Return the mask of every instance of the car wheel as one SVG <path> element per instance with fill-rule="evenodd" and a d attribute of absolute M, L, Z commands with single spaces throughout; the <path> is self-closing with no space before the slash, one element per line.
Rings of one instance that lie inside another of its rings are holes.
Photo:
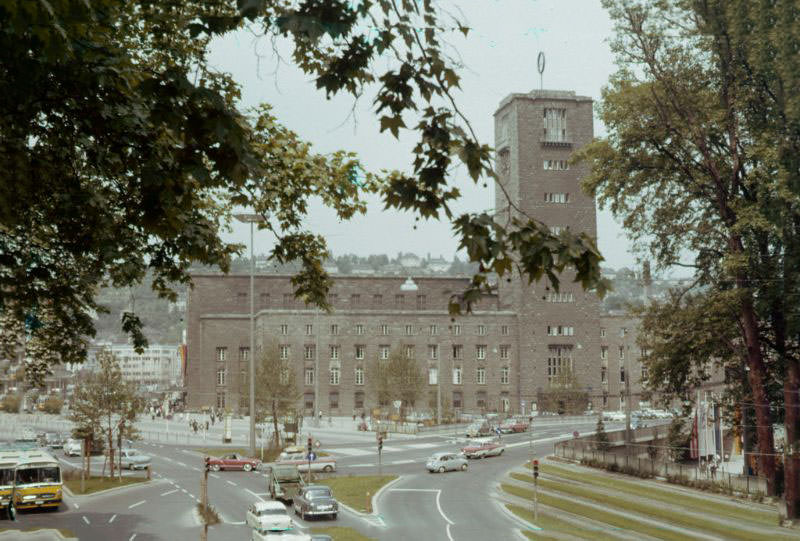
<path fill-rule="evenodd" d="M 462 471 L 466 471 L 467 469 L 467 465 L 466 463 L 462 465 L 461 468 Z"/>
<path fill-rule="evenodd" d="M 252 465 L 249 463 L 245 463 L 243 467 L 243 470 L 247 472 L 250 472 L 252 469 Z"/>
<path fill-rule="evenodd" d="M 323 469 L 324 472 L 329 473 L 333 471 L 333 467 L 330 465 L 326 465 Z"/>
<path fill-rule="evenodd" d="M 219 464 L 213 464 L 211 467 L 212 471 L 217 472 L 221 471 L 219 470 L 221 469 Z"/>
<path fill-rule="evenodd" d="M 437 473 L 443 473 L 445 472 L 445 468 L 442 466 L 440 466 L 437 471 L 439 472 Z"/>

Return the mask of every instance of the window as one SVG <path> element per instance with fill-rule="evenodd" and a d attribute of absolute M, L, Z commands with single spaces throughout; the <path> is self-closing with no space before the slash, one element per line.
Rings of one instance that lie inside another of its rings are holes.
<path fill-rule="evenodd" d="M 357 335 L 363 335 L 364 333 L 364 325 L 362 324 L 356 324 L 355 329 Z"/>
<path fill-rule="evenodd" d="M 500 359 L 507 359 L 509 358 L 509 354 L 510 346 L 508 345 L 501 345 L 499 348 Z"/>
<path fill-rule="evenodd" d="M 547 142 L 567 142 L 566 121 L 566 109 L 562 108 L 543 108 L 543 140 Z"/>
<path fill-rule="evenodd" d="M 452 327 L 452 333 L 457 336 L 461 335 L 461 325 L 459 324 L 454 324 Z"/>
<path fill-rule="evenodd" d="M 286 324 L 282 324 L 280 327 L 280 334 L 283 335 L 288 335 L 288 325 Z"/>
<path fill-rule="evenodd" d="M 606 336 L 606 328 L 602 327 L 600 329 L 600 336 L 601 338 L 605 338 Z"/>
<path fill-rule="evenodd" d="M 438 345 L 428 345 L 429 359 L 435 360 L 438 359 Z"/>
<path fill-rule="evenodd" d="M 452 403 L 454 408 L 461 408 L 462 406 L 462 393 L 458 391 L 454 391 L 453 394 Z"/>
<path fill-rule="evenodd" d="M 486 345 L 476 345 L 476 357 L 477 359 L 482 360 L 486 358 Z"/>
<path fill-rule="evenodd" d="M 286 385 L 288 383 L 289 379 L 289 371 L 288 367 L 283 366 L 285 367 L 281 367 L 280 372 L 280 382 L 282 385 Z"/>
<path fill-rule="evenodd" d="M 646 365 L 642 364 L 641 369 L 641 381 L 646 381 L 648 377 L 648 372 L 649 374 L 648 368 Z"/>
<path fill-rule="evenodd" d="M 478 367 L 477 370 L 476 380 L 477 384 L 485 384 L 486 382 L 486 371 L 485 367 Z"/>
<path fill-rule="evenodd" d="M 438 383 L 438 371 L 437 367 L 429 367 L 428 372 L 428 379 L 429 385 L 437 385 Z"/>
<path fill-rule="evenodd" d="M 249 359 L 250 348 L 248 347 L 240 347 L 239 350 L 239 360 L 242 361 L 248 361 Z"/>
<path fill-rule="evenodd" d="M 396 294 L 395 297 L 395 308 L 398 309 L 402 309 L 404 305 L 404 295 L 400 294 Z"/>
<path fill-rule="evenodd" d="M 621 383 L 625 382 L 625 369 L 624 367 L 620 367 L 620 381 Z"/>
<path fill-rule="evenodd" d="M 624 359 L 625 357 L 625 351 L 624 346 L 619 346 L 618 350 L 619 358 L 620 359 Z"/>
<path fill-rule="evenodd" d="M 478 325 L 477 328 L 477 333 L 482 336 L 487 334 L 487 330 L 485 325 Z"/>
<path fill-rule="evenodd" d="M 225 368 L 218 368 L 216 372 L 216 384 L 219 386 L 225 386 L 226 384 L 226 378 L 227 372 Z"/>
<path fill-rule="evenodd" d="M 385 336 L 388 335 L 389 335 L 389 326 L 385 324 L 382 324 L 380 327 L 380 334 Z"/>
<path fill-rule="evenodd" d="M 308 345 L 304 346 L 304 358 L 307 360 L 313 360 L 315 357 L 315 346 L 313 345 Z"/>
<path fill-rule="evenodd" d="M 280 348 L 280 358 L 281 360 L 285 360 L 289 358 L 290 350 L 290 346 L 288 345 L 281 345 Z"/>
<path fill-rule="evenodd" d="M 416 306 L 417 310 L 425 310 L 426 308 L 426 296 L 424 295 L 417 295 L 416 300 Z"/>
<path fill-rule="evenodd" d="M 607 359 L 608 355 L 608 347 L 606 346 L 601 346 L 601 353 L 600 358 L 603 359 Z"/>
<path fill-rule="evenodd" d="M 216 408 L 221 410 L 226 408 L 225 392 L 218 392 L 216 395 Z"/>
<path fill-rule="evenodd" d="M 429 330 L 430 335 L 433 336 L 438 334 L 438 326 L 434 324 L 435 325 L 430 325 Z"/>
<path fill-rule="evenodd" d="M 414 359 L 415 357 L 415 349 L 414 345 L 406 345 L 404 349 L 405 353 L 405 358 L 408 359 Z"/>
<path fill-rule="evenodd" d="M 621 391 L 620 394 L 620 405 L 621 407 L 625 407 L 626 403 L 626 399 L 624 391 Z"/>
<path fill-rule="evenodd" d="M 283 293 L 283 308 L 288 308 L 292 306 L 293 304 L 293 295 L 289 293 L 285 293 L 284 295 Z"/>
<path fill-rule="evenodd" d="M 333 335 L 338 335 L 339 333 L 339 325 L 337 324 L 332 324 L 330 327 L 330 334 Z"/>
<path fill-rule="evenodd" d="M 390 347 L 387 345 L 380 345 L 379 348 L 379 357 L 381 360 L 385 360 L 389 358 L 389 353 Z"/>
<path fill-rule="evenodd" d="M 501 328 L 501 335 L 505 336 L 509 335 L 509 326 L 507 325 L 502 325 Z"/>
<path fill-rule="evenodd" d="M 544 170 L 549 170 L 562 171 L 569 170 L 569 164 L 567 160 L 543 160 L 543 166 Z"/>
<path fill-rule="evenodd" d="M 607 384 L 608 383 L 607 374 L 607 368 L 605 367 L 601 367 L 601 383 Z"/>
<path fill-rule="evenodd" d="M 307 324 L 305 327 L 306 331 L 306 335 L 313 335 L 313 325 L 311 324 Z"/>
<path fill-rule="evenodd" d="M 330 374 L 329 381 L 330 385 L 339 385 L 340 377 L 340 367 L 337 365 L 332 365 L 329 369 L 329 376 Z"/>
<path fill-rule="evenodd" d="M 550 230 L 553 235 L 559 235 L 565 228 L 561 226 L 552 226 L 551 225 Z"/>
<path fill-rule="evenodd" d="M 510 369 L 508 366 L 501 367 L 500 383 L 503 384 L 507 384 L 509 383 L 509 379 Z"/>
<path fill-rule="evenodd" d="M 314 368 L 312 367 L 307 367 L 306 369 L 305 367 L 304 377 L 304 381 L 305 385 L 313 385 L 314 383 Z"/>
<path fill-rule="evenodd" d="M 355 385 L 363 385 L 364 383 L 364 368 L 360 366 L 359 366 L 355 368 Z"/>
<path fill-rule="evenodd" d="M 452 358 L 455 359 L 462 359 L 463 357 L 463 346 L 461 345 L 453 345 L 452 348 Z"/>
<path fill-rule="evenodd" d="M 619 335 L 622 339 L 623 338 L 626 336 L 627 332 L 627 328 L 624 328 L 624 327 L 620 329 Z"/>
<path fill-rule="evenodd" d="M 338 392 L 331 392 L 329 395 L 329 408 L 332 409 L 338 409 L 339 407 L 339 396 Z"/>
<path fill-rule="evenodd" d="M 383 299 L 381 294 L 376 294 L 374 295 L 373 296 L 373 308 L 380 308 L 382 307 Z"/>
<path fill-rule="evenodd" d="M 458 385 L 462 384 L 462 367 L 460 366 L 456 366 L 453 368 L 452 377 L 452 383 L 456 385 Z M 455 403 L 454 406 L 455 408 Z"/>
<path fill-rule="evenodd" d="M 308 409 L 313 410 L 314 408 L 314 394 L 312 393 L 305 393 L 304 396 L 304 405 L 305 409 L 310 410 Z"/>
<path fill-rule="evenodd" d="M 544 201 L 547 203 L 557 203 L 564 204 L 569 203 L 569 193 L 562 193 L 544 192 Z"/>
<path fill-rule="evenodd" d="M 270 296 L 268 293 L 261 293 L 260 296 L 260 303 L 261 307 L 265 307 L 269 306 Z"/>
<path fill-rule="evenodd" d="M 354 396 L 354 403 L 355 407 L 360 409 L 364 407 L 364 392 L 360 391 L 357 391 Z"/>
<path fill-rule="evenodd" d="M 602 403 L 604 408 L 608 406 L 608 393 L 604 392 L 602 398 Z"/>
<path fill-rule="evenodd" d="M 359 360 L 363 360 L 365 356 L 365 352 L 366 346 L 362 345 L 356 345 L 355 348 L 355 358 Z"/>
<path fill-rule="evenodd" d="M 223 362 L 226 361 L 227 357 L 227 347 L 217 347 L 216 350 L 216 357 L 217 361 Z"/>
<path fill-rule="evenodd" d="M 335 345 L 331 345 L 330 348 L 330 358 L 334 360 L 339 359 L 340 347 L 341 346 Z"/>
<path fill-rule="evenodd" d="M 361 306 L 361 299 L 360 294 L 352 294 L 350 299 L 351 301 L 351 307 L 355 308 Z"/>
<path fill-rule="evenodd" d="M 237 295 L 237 299 L 239 303 L 243 303 L 247 301 L 248 294 L 245 292 L 238 292 Z"/>
<path fill-rule="evenodd" d="M 548 347 L 548 381 L 551 383 L 560 383 L 563 375 L 572 370 L 572 346 L 568 345 L 552 345 Z"/>
<path fill-rule="evenodd" d="M 574 296 L 572 292 L 556 292 L 552 291 L 548 293 L 547 300 L 549 302 L 559 303 L 574 302 Z"/>
<path fill-rule="evenodd" d="M 574 327 L 570 326 L 547 326 L 547 336 L 574 336 Z"/>
<path fill-rule="evenodd" d="M 405 334 L 406 336 L 410 336 L 413 335 L 413 325 L 405 325 Z"/>

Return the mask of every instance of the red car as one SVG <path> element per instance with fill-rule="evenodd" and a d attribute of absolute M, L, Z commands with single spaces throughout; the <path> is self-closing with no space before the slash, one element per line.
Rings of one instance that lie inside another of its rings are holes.
<path fill-rule="evenodd" d="M 501 424 L 499 428 L 502 433 L 516 433 L 525 432 L 529 429 L 529 425 L 526 421 L 518 420 L 508 420 Z"/>
<path fill-rule="evenodd" d="M 468 443 L 461 451 L 464 456 L 469 459 L 476 459 L 485 458 L 491 456 L 501 456 L 505 448 L 505 445 L 498 441 L 475 440 Z"/>
<path fill-rule="evenodd" d="M 247 458 L 237 453 L 233 453 L 218 457 L 206 457 L 206 461 L 210 469 L 216 472 L 222 470 L 239 470 L 250 471 L 257 468 L 257 466 L 261 463 L 259 459 Z"/>

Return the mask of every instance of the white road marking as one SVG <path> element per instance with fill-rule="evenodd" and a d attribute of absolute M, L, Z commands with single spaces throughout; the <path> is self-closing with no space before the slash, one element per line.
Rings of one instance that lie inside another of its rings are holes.
<path fill-rule="evenodd" d="M 82 516 L 83 521 L 88 525 L 90 524 L 90 523 L 89 519 L 85 516 Z"/>
<path fill-rule="evenodd" d="M 115 519 L 117 515 L 115 513 L 109 520 L 108 522 L 109 524 L 113 522 Z"/>
<path fill-rule="evenodd" d="M 447 524 L 446 529 L 446 531 L 449 541 L 454 541 L 450 531 L 450 524 Z"/>
<path fill-rule="evenodd" d="M 247 523 L 244 521 L 239 521 L 237 522 L 227 522 L 228 524 L 237 525 L 243 525 Z"/>
<path fill-rule="evenodd" d="M 391 464 L 395 465 L 402 464 L 407 464 L 415 462 L 414 460 L 400 460 L 396 461 L 392 461 Z"/>
<path fill-rule="evenodd" d="M 438 489 L 426 489 L 406 488 L 392 488 L 388 491 L 396 492 L 400 491 L 405 492 L 433 492 L 438 493 L 441 491 Z"/>
<path fill-rule="evenodd" d="M 188 494 L 188 491 L 185 489 L 181 488 L 180 490 L 184 493 Z"/>
<path fill-rule="evenodd" d="M 186 467 L 186 464 L 185 464 L 181 462 L 175 461 L 177 465 L 184 467 Z"/>
<path fill-rule="evenodd" d="M 198 472 L 202 471 L 200 469 L 195 467 L 191 467 L 191 469 L 197 472 Z"/>
<path fill-rule="evenodd" d="M 238 485 L 236 483 L 229 480 L 226 480 L 226 481 L 229 485 L 236 486 Z"/>
<path fill-rule="evenodd" d="M 128 541 L 133 541 L 137 535 L 135 532 L 134 534 L 132 534 Z"/>
<path fill-rule="evenodd" d="M 411 444 L 406 446 L 407 448 L 418 449 L 432 448 L 436 447 L 440 447 L 442 445 L 439 443 L 419 443 L 415 444 Z"/>
<path fill-rule="evenodd" d="M 212 473 L 209 474 L 209 475 L 214 478 L 219 479 L 220 477 L 219 475 Z"/>
<path fill-rule="evenodd" d="M 349 456 L 361 456 L 374 454 L 378 451 L 360 449 L 356 448 L 346 448 L 342 449 L 334 449 L 330 450 L 333 454 Z"/>
<path fill-rule="evenodd" d="M 371 467 L 376 465 L 373 463 L 363 463 L 365 464 L 360 464 L 348 465 L 345 467 L 352 467 L 350 468 L 361 467 Z"/>
<path fill-rule="evenodd" d="M 168 491 L 161 494 L 161 496 L 164 496 L 172 494 L 179 491 L 179 489 L 175 489 Z"/>
<path fill-rule="evenodd" d="M 441 506 L 440 501 L 441 490 L 437 490 L 436 501 L 436 503 L 438 510 L 440 514 L 445 520 L 450 525 L 454 524 L 444 513 Z M 450 537 L 449 530 L 449 526 L 448 529 L 448 538 L 449 536 L 451 541 L 452 541 L 452 537 Z"/>
<path fill-rule="evenodd" d="M 75 509 L 79 509 L 80 508 L 78 504 L 77 503 L 73 503 L 73 504 L 75 508 Z"/>
<path fill-rule="evenodd" d="M 128 508 L 130 509 L 146 503 L 146 500 L 142 500 L 140 501 L 130 505 Z"/>
<path fill-rule="evenodd" d="M 264 499 L 262 497 L 262 494 L 256 493 L 252 491 L 249 489 L 245 489 L 246 491 L 247 492 L 256 497 L 260 499 Z"/>

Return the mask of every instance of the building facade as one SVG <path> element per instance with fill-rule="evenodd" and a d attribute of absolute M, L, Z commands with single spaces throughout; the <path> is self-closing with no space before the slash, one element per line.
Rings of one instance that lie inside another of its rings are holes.
<path fill-rule="evenodd" d="M 109 342 L 99 342 L 92 345 L 85 363 L 74 368 L 90 371 L 96 371 L 99 366 L 96 356 L 100 351 L 107 350 L 114 354 L 119 363 L 122 375 L 124 381 L 134 383 L 143 391 L 159 392 L 174 389 L 182 386 L 182 363 L 179 346 L 151 344 L 140 355 L 136 352 L 133 345 L 125 344 L 113 344 Z"/>
<path fill-rule="evenodd" d="M 536 408 L 537 397 L 568 377 L 588 393 L 592 409 L 619 407 L 620 394 L 608 385 L 609 367 L 603 373 L 602 356 L 612 345 L 603 341 L 600 330 L 609 326 L 601 318 L 599 298 L 573 282 L 574 274 L 564 272 L 558 290 L 546 280 L 530 284 L 516 275 L 499 281 L 495 294 L 484 298 L 473 314 L 451 318 L 446 310 L 450 296 L 466 289 L 468 278 L 421 276 L 336 276 L 329 298 L 335 312 L 323 315 L 294 299 L 289 276 L 259 275 L 255 276 L 256 348 L 273 343 L 294 366 L 304 409 L 310 412 L 319 410 L 336 415 L 376 406 L 367 377 L 369 364 L 386 357 L 393 348 L 416 358 L 426 375 L 428 395 L 422 406 L 435 407 L 437 388 L 441 391 L 443 408 L 471 412 L 489 411 L 527 413 Z M 534 217 L 557 233 L 567 229 L 597 237 L 595 201 L 579 189 L 584 167 L 569 164 L 570 156 L 593 138 L 592 100 L 567 91 L 536 91 L 511 95 L 502 101 L 495 115 L 498 179 L 494 211 L 502 216 Z M 249 275 L 195 274 L 188 298 L 188 363 L 186 375 L 187 407 L 196 408 L 207 406 L 243 411 L 247 406 L 249 346 Z M 626 360 L 639 363 L 634 350 Z"/>

